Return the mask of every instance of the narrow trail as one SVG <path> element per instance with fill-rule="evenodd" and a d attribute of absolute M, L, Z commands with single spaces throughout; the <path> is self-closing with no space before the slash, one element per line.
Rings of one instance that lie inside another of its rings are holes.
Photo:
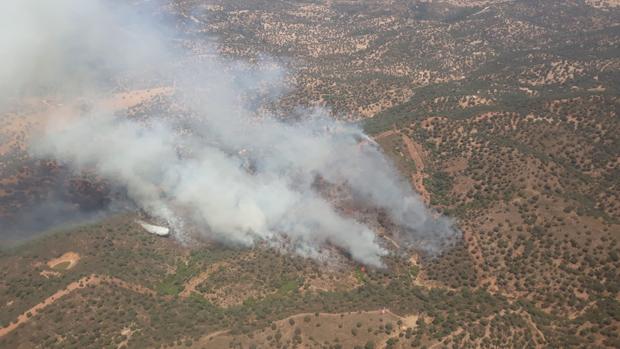
<path fill-rule="evenodd" d="M 361 313 L 365 314 L 384 315 L 391 316 L 395 318 L 403 321 L 403 325 L 411 327 L 415 327 L 418 316 L 414 315 L 401 316 L 394 313 L 388 309 L 381 309 L 383 310 L 378 310 L 362 311 Z M 312 312 L 307 312 L 305 313 L 300 313 L 294 314 L 284 318 L 274 321 L 276 322 L 287 323 L 290 319 L 294 319 L 301 318 L 307 316 L 311 316 L 315 317 L 316 313 Z M 346 316 L 350 312 L 338 313 L 325 313 L 322 312 L 318 313 L 320 317 L 340 318 L 344 313 Z M 221 331 L 215 332 L 207 336 L 211 338 L 220 335 L 226 335 L 230 330 L 223 330 Z M 356 314 L 359 312 L 355 311 L 350 314 Z"/>
<path fill-rule="evenodd" d="M 400 250 L 400 246 L 395 240 L 388 236 L 384 234 L 381 236 L 388 241 L 398 250 Z"/>
<path fill-rule="evenodd" d="M 184 290 L 178 295 L 181 297 L 186 298 L 190 296 L 196 289 L 200 284 L 207 280 L 212 273 L 221 267 L 225 267 L 229 266 L 229 263 L 219 262 L 221 263 L 215 263 L 209 266 L 208 269 L 202 272 L 198 275 L 192 278 L 184 285 Z"/>
<path fill-rule="evenodd" d="M 97 286 L 103 283 L 107 283 L 136 292 L 141 294 L 150 295 L 156 295 L 155 291 L 149 289 L 143 286 L 129 283 L 117 278 L 92 274 L 92 275 L 84 277 L 67 285 L 65 288 L 56 292 L 20 315 L 6 327 L 0 329 L 0 339 L 13 331 L 21 325 L 26 323 L 36 316 L 40 312 L 45 308 L 53 304 L 60 299 L 76 290 L 91 286 Z"/>
<path fill-rule="evenodd" d="M 417 325 L 418 315 L 414 314 L 405 316 L 401 316 L 392 312 L 391 310 L 387 309 L 380 310 L 362 311 L 363 314 L 383 315 L 392 317 L 397 320 L 401 320 L 402 324 L 400 329 L 402 330 L 408 327 L 415 328 Z M 298 313 L 290 316 L 279 320 L 277 322 L 285 323 L 289 320 L 299 318 L 310 315 L 314 317 L 315 313 Z M 342 314 L 348 315 L 350 313 L 347 312 L 343 313 L 319 313 L 319 316 L 327 317 L 340 318 Z M 387 347 L 387 341 L 389 340 L 389 336 L 382 341 L 380 348 Z M 356 312 L 350 312 L 353 313 L 358 313 Z"/>
<path fill-rule="evenodd" d="M 535 341 L 537 347 L 542 347 L 547 343 L 546 338 L 542 331 L 541 331 L 533 320 L 530 314 L 524 311 L 519 312 L 519 314 L 524 318 L 528 325 L 534 332 L 538 334 L 543 343 L 539 343 L 538 338 L 534 337 L 534 343 Z"/>
<path fill-rule="evenodd" d="M 411 174 L 411 179 L 415 189 L 421 196 L 424 202 L 428 205 L 430 204 L 430 193 L 425 189 L 424 180 L 426 178 L 425 169 L 425 165 L 422 154 L 423 154 L 422 147 L 411 139 L 409 136 L 394 128 L 378 134 L 373 137 L 375 141 L 394 135 L 400 135 L 407 149 L 407 153 L 415 165 L 416 171 Z"/>
<path fill-rule="evenodd" d="M 421 146 L 413 141 L 410 137 L 404 134 L 401 134 L 404 143 L 407 149 L 409 155 L 411 159 L 415 163 L 416 171 L 411 175 L 413 183 L 416 189 L 421 196 L 426 205 L 430 205 L 430 193 L 426 189 L 424 183 L 425 177 L 426 179 L 424 159 L 423 161 Z"/>
<path fill-rule="evenodd" d="M 374 140 L 379 140 L 399 133 L 401 132 L 395 129 L 391 129 L 386 131 L 385 131 L 374 136 Z"/>
<path fill-rule="evenodd" d="M 376 310 L 364 311 L 361 313 L 368 314 L 373 314 L 390 315 L 400 319 L 406 319 L 396 314 L 395 314 L 388 309 L 381 310 Z M 282 319 L 277 320 L 277 322 L 287 322 L 288 320 L 306 316 L 315 316 L 317 313 L 313 313 L 307 312 L 309 313 L 300 313 L 294 314 Z M 339 317 L 343 314 L 349 314 L 349 312 L 341 313 L 328 313 L 318 312 L 319 316 L 330 317 Z M 358 313 L 356 312 L 350 312 L 353 313 Z"/>
<path fill-rule="evenodd" d="M 60 290 L 55 293 L 18 316 L 16 320 L 12 322 L 7 326 L 0 329 L 0 338 L 15 330 L 20 325 L 29 321 L 32 317 L 36 316 L 39 312 L 56 301 L 77 289 L 86 287 L 90 285 L 94 285 L 99 283 L 100 279 L 93 275 L 91 275 L 69 284 L 64 289 Z"/>
<path fill-rule="evenodd" d="M 207 335 L 207 336 L 201 339 L 203 341 L 208 341 L 214 338 L 219 336 L 228 334 L 231 331 L 229 330 L 220 330 Z"/>

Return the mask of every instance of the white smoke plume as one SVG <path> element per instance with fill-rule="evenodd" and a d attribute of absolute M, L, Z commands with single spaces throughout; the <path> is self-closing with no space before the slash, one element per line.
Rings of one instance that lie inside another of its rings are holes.
<path fill-rule="evenodd" d="M 96 108 L 69 123 L 51 124 L 32 146 L 32 153 L 39 157 L 57 159 L 78 171 L 89 170 L 125 189 L 133 202 L 148 213 L 170 222 L 180 239 L 189 230 L 215 240 L 250 246 L 259 240 L 309 256 L 321 256 L 327 243 L 347 251 L 355 261 L 374 266 L 382 266 L 381 257 L 387 253 L 373 229 L 336 209 L 316 188 L 317 179 L 349 188 L 355 199 L 367 206 L 385 210 L 393 222 L 402 229 L 401 240 L 423 251 L 435 253 L 457 234 L 449 219 L 433 215 L 372 141 L 357 127 L 335 121 L 323 110 L 301 110 L 302 117 L 292 121 L 283 121 L 263 111 L 259 113 L 249 100 L 274 98 L 285 90 L 284 72 L 267 59 L 253 65 L 216 58 L 198 60 L 173 54 L 160 32 L 151 28 L 144 19 L 111 7 L 100 1 L 57 0 L 31 14 L 27 13 L 40 1 L 26 0 L 9 6 L 19 21 L 0 17 L 5 30 L 14 30 L 23 37 L 2 41 L 1 48 L 13 53 L 11 68 L 0 71 L 10 84 L 23 90 L 44 84 L 79 98 L 84 90 L 90 94 L 102 92 L 101 81 L 114 81 L 139 69 L 141 81 L 174 81 L 174 102 L 190 112 L 190 116 L 171 114 L 163 118 L 138 119 L 115 115 L 104 108 Z M 44 30 L 41 22 L 51 26 L 43 38 L 31 39 L 30 33 Z M 41 50 L 52 50 L 53 61 L 40 63 L 46 54 Z M 142 23 L 135 32 L 127 28 L 127 23 Z M 69 24 L 76 13 L 80 16 L 79 22 Z M 75 57 L 75 53 L 83 50 L 85 54 Z M 0 85 L 0 92 L 9 87 Z M 132 35 L 121 36 L 127 30 Z"/>
<path fill-rule="evenodd" d="M 43 1 L 32 0 L 14 1 L 0 1 L 0 93 L 0 104 L 6 104 L 10 98 L 51 92 L 76 95 L 102 88 L 103 84 L 117 78 L 119 72 L 139 71 L 163 65 L 169 56 L 161 41 L 165 33 L 132 12 L 120 2 L 93 0 L 65 0 Z"/>

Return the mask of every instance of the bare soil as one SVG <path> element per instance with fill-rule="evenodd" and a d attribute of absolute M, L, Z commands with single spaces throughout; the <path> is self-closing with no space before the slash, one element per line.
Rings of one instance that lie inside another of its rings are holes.
<path fill-rule="evenodd" d="M 57 269 L 55 268 L 63 267 L 60 269 L 67 270 L 73 268 L 77 264 L 80 259 L 80 255 L 75 252 L 66 252 L 62 256 L 53 259 L 47 262 L 47 266 L 52 269 Z"/>

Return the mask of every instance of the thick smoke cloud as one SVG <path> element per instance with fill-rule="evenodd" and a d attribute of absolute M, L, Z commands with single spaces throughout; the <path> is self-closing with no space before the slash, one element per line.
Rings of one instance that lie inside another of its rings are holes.
<path fill-rule="evenodd" d="M 107 87 L 116 82 L 120 72 L 141 72 L 163 66 L 169 56 L 161 41 L 165 34 L 161 27 L 155 26 L 134 14 L 120 2 L 92 0 L 57 0 L 51 1 L 22 0 L 18 1 L 0 1 L 0 50 L 2 61 L 0 65 L 0 106 L 19 96 L 45 95 L 50 93 L 71 95 L 82 94 Z"/>
<path fill-rule="evenodd" d="M 331 199 L 321 193 L 319 182 L 346 187 L 354 199 L 368 207 L 385 210 L 393 222 L 402 229 L 400 240 L 426 252 L 435 253 L 457 234 L 449 219 L 434 217 L 373 142 L 357 127 L 335 121 L 322 110 L 299 110 L 297 121 L 282 121 L 254 107 L 262 101 L 275 99 L 285 88 L 283 71 L 270 61 L 264 60 L 252 65 L 215 58 L 199 60 L 169 53 L 159 32 L 142 25 L 132 35 L 109 40 L 107 34 L 100 35 L 104 28 L 125 28 L 127 21 L 136 23 L 136 18 L 118 10 L 112 11 L 102 2 L 63 0 L 54 2 L 54 11 L 37 11 L 37 20 L 61 27 L 57 34 L 46 36 L 44 45 L 20 43 L 16 55 L 44 55 L 40 48 L 53 50 L 55 61 L 45 65 L 43 78 L 21 77 L 14 72 L 2 71 L 17 86 L 30 86 L 33 82 L 54 85 L 77 96 L 74 86 L 87 86 L 90 92 L 100 90 L 100 80 L 125 75 L 138 67 L 156 67 L 157 77 L 141 69 L 142 80 L 174 81 L 174 102 L 190 113 L 143 120 L 116 116 L 109 110 L 97 108 L 67 123 L 51 123 L 32 146 L 33 155 L 56 159 L 77 170 L 89 170 L 125 189 L 129 198 L 144 211 L 168 222 L 181 240 L 190 232 L 221 241 L 245 245 L 264 242 L 313 257 L 323 256 L 325 245 L 335 246 L 348 252 L 354 260 L 373 266 L 382 266 L 381 257 L 387 253 L 372 228 L 337 209 Z M 37 59 L 21 61 L 15 57 L 14 68 L 20 71 L 38 68 Z M 76 11 L 85 17 L 68 30 L 64 25 Z M 106 69 L 95 68 L 96 76 L 89 71 L 94 56 Z M 144 35 L 149 45 L 131 45 L 136 36 Z M 87 52 L 76 59 L 73 54 L 83 49 Z M 77 66 L 69 69 L 67 60 Z"/>

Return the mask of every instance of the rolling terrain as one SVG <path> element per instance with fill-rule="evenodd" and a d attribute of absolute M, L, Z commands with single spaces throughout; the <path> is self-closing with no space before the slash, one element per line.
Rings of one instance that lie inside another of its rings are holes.
<path fill-rule="evenodd" d="M 620 7 L 617 1 L 493 1 L 315 1 L 177 0 L 160 5 L 138 2 L 132 5 L 181 29 L 176 42 L 190 52 L 190 59 L 200 59 L 213 44 L 221 55 L 253 61 L 265 55 L 287 67 L 290 89 L 269 108 L 286 120 L 298 105 L 327 107 L 335 118 L 361 126 L 379 145 L 429 206 L 455 220 L 463 238 L 436 257 L 399 245 L 380 212 L 359 213 L 380 231 L 380 244 L 388 250 L 384 268 L 366 268 L 344 255 L 330 263 L 288 254 L 260 244 L 252 248 L 237 248 L 209 241 L 188 244 L 147 234 L 136 221 L 142 214 L 127 208 L 100 216 L 95 213 L 120 193 L 92 174 L 69 174 L 59 163 L 30 160 L 25 147 L 27 131 L 37 127 L 38 114 L 52 115 L 61 107 L 71 115 L 93 103 L 105 103 L 117 113 L 137 120 L 179 111 L 168 97 L 175 88 L 169 84 L 122 88 L 97 102 L 60 103 L 33 101 L 7 113 L 11 121 L 0 126 L 0 216 L 24 220 L 19 213 L 50 195 L 63 197 L 73 204 L 57 215 L 94 212 L 68 226 L 49 219 L 27 227 L 35 238 L 15 245 L 18 234 L 11 232 L 0 254 L 0 348 L 521 348 L 619 348 L 620 340 Z M 53 231 L 39 235 L 45 225 L 54 225 Z"/>

